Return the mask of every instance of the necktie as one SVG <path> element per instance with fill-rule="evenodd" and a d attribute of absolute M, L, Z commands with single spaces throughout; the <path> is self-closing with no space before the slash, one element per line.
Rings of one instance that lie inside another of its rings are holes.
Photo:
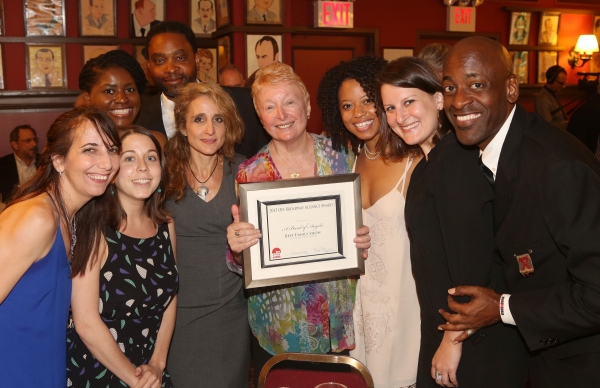
<path fill-rule="evenodd" d="M 266 15 L 263 14 L 262 17 L 263 15 L 263 19 L 266 23 Z"/>
<path fill-rule="evenodd" d="M 48 74 L 46 74 L 45 77 L 45 86 L 49 87 L 50 86 L 52 85 L 51 81 Z"/>
<path fill-rule="evenodd" d="M 146 29 L 142 27 L 141 29 L 140 27 L 141 36 L 144 37 L 145 37 L 145 35 Z"/>
<path fill-rule="evenodd" d="M 207 27 L 205 24 L 203 27 L 203 32 L 206 33 L 207 33 Z"/>
<path fill-rule="evenodd" d="M 492 172 L 482 161 L 481 155 L 479 158 L 479 164 L 481 171 L 492 187 L 494 187 L 495 182 L 494 177 Z"/>

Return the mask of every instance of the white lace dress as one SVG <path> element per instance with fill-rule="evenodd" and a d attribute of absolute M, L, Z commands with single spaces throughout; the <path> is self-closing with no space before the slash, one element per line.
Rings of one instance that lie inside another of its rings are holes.
<path fill-rule="evenodd" d="M 366 264 L 365 275 L 361 277 L 358 283 L 354 313 L 356 348 L 349 354 L 364 363 L 372 374 L 376 388 L 396 388 L 413 386 L 416 381 L 420 339 L 420 310 L 411 269 L 409 241 L 404 220 L 405 199 L 403 194 L 407 173 L 412 163 L 411 159 L 399 181 L 393 189 L 368 209 L 363 209 L 363 223 L 370 228 L 371 246 Z"/>

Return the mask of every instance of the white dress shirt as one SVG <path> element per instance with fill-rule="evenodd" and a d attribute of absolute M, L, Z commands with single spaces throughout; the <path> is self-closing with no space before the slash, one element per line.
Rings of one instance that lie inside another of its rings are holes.
<path fill-rule="evenodd" d="M 161 95 L 161 104 L 162 118 L 165 129 L 166 134 L 168 139 L 172 138 L 176 132 L 175 120 L 174 115 L 174 107 L 175 103 L 171 100 L 166 97 L 163 92 Z"/>

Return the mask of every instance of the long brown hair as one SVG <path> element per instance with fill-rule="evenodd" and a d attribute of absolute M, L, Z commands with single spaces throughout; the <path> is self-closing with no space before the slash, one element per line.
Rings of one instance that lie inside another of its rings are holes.
<path fill-rule="evenodd" d="M 120 139 L 122 144 L 128 136 L 137 134 L 147 136 L 153 143 L 156 148 L 161 168 L 161 179 L 158 188 L 154 191 L 150 197 L 145 200 L 144 207 L 147 215 L 158 225 L 167 222 L 171 220 L 170 214 L 167 209 L 165 203 L 166 198 L 165 191 L 167 184 L 167 175 L 165 172 L 165 161 L 162 155 L 162 149 L 159 142 L 148 130 L 143 127 L 135 125 L 131 125 L 120 130 Z M 107 191 L 110 191 L 109 201 L 111 202 L 109 225 L 113 230 L 119 230 L 123 229 L 127 222 L 127 215 L 121 204 L 119 197 L 119 193 L 113 182 Z"/>
<path fill-rule="evenodd" d="M 57 207 L 60 215 L 69 221 L 63 196 L 60 189 L 60 177 L 52 163 L 52 157 L 58 156 L 66 158 L 72 146 L 76 131 L 86 122 L 90 122 L 105 141 L 106 148 L 121 147 L 118 131 L 113 121 L 108 115 L 97 108 L 89 106 L 83 106 L 67 112 L 58 117 L 51 127 L 47 134 L 47 143 L 42 154 L 37 158 L 38 169 L 35 176 L 18 190 L 13 200 L 11 200 L 8 206 L 27 200 L 47 192 L 58 202 Z M 93 198 L 75 213 L 73 222 L 77 225 L 77 240 L 71 260 L 71 278 L 85 273 L 90 257 L 97 257 L 103 237 L 104 228 L 107 223 L 110 206 L 105 194 Z M 62 234 L 67 233 L 71 241 L 71 230 L 63 230 Z"/>
<path fill-rule="evenodd" d="M 229 161 L 229 165 L 231 169 L 235 154 L 235 144 L 240 143 L 244 135 L 244 123 L 239 114 L 232 98 L 218 84 L 208 83 L 191 83 L 181 90 L 175 101 L 175 107 L 174 112 L 177 131 L 167 144 L 166 150 L 167 170 L 169 174 L 169 181 L 167 185 L 166 197 L 180 201 L 185 195 L 185 190 L 187 183 L 187 173 L 190 157 L 190 147 L 187 137 L 183 135 L 181 131 L 186 129 L 187 114 L 191 103 L 199 97 L 205 96 L 211 99 L 215 104 L 224 121 L 226 129 L 225 136 L 225 141 L 218 153 Z"/>
<path fill-rule="evenodd" d="M 403 150 L 409 147 L 401 138 L 392 131 L 387 122 L 385 111 L 383 108 L 381 96 L 381 88 L 385 83 L 396 87 L 411 88 L 415 88 L 431 95 L 443 91 L 441 82 L 433 67 L 423 59 L 415 57 L 402 57 L 391 62 L 376 76 L 376 83 L 378 111 L 380 116 L 382 137 L 389 146 L 386 153 L 399 154 Z M 450 131 L 450 126 L 443 110 L 438 113 L 438 118 L 439 124 L 433 138 L 434 145 L 445 134 Z"/>

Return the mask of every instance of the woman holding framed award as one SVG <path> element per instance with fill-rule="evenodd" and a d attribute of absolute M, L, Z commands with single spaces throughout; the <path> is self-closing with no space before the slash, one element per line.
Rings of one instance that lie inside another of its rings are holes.
<path fill-rule="evenodd" d="M 388 64 L 384 59 L 373 56 L 363 56 L 339 64 L 326 72 L 319 86 L 317 101 L 322 111 L 323 125 L 327 134 L 332 140 L 333 149 L 338 151 L 351 149 L 357 155 L 353 171 L 360 174 L 362 198 L 362 220 L 372 231 L 371 246 L 365 272 L 358 283 L 354 315 L 356 348 L 350 352 L 351 356 L 364 363 L 372 374 L 376 386 L 383 388 L 412 387 L 416 381 L 420 333 L 420 313 L 415 284 L 411 270 L 409 240 L 404 221 L 404 208 L 406 192 L 412 171 L 422 156 L 420 148 L 407 145 L 380 120 L 380 115 L 375 106 L 375 75 Z"/>
<path fill-rule="evenodd" d="M 441 82 L 434 69 L 420 58 L 406 57 L 392 62 L 377 76 L 377 81 L 380 105 L 389 126 L 406 144 L 419 146 L 425 155 L 414 169 L 407 195 L 405 211 L 407 228 L 411 238 L 410 247 L 411 263 L 421 310 L 421 342 L 417 378 L 417 387 L 516 387 L 525 385 L 527 364 L 525 346 L 516 329 L 500 323 L 474 332 L 468 330 L 469 340 L 455 345 L 454 339 L 463 332 L 439 331 L 438 326 L 446 322 L 437 310 L 447 307 L 449 289 L 457 285 L 472 284 L 491 287 L 499 292 L 506 288 L 502 269 L 494 260 L 492 209 L 493 191 L 478 164 L 479 148 L 468 149 L 459 144 L 446 121 Z M 486 87 L 487 78 L 479 75 L 473 82 Z M 499 370 L 510 370 L 510 373 L 495 373 Z"/>
<path fill-rule="evenodd" d="M 341 278 L 336 280 L 312 282 L 272 288 L 260 288 L 251 294 L 248 303 L 248 316 L 253 335 L 253 353 L 257 374 L 269 358 L 282 352 L 337 353 L 354 348 L 354 328 L 352 314 L 355 298 L 356 278 Z M 266 181 L 304 177 L 325 176 L 350 173 L 354 164 L 354 156 L 344 151 L 339 152 L 332 149 L 329 138 L 307 133 L 306 126 L 311 110 L 308 93 L 303 82 L 293 71 L 291 67 L 282 63 L 274 63 L 258 71 L 252 90 L 254 103 L 261 122 L 273 140 L 255 155 L 240 165 L 236 179 L 238 183 Z M 239 222 L 239 208 L 232 206 L 234 221 L 227 229 L 227 238 L 233 257 L 228 260 L 231 269 L 241 273 L 241 252 L 259 241 L 260 231 L 249 223 Z M 370 248 L 369 228 L 363 226 L 357 232 L 358 237 L 353 240 L 358 248 Z"/>

